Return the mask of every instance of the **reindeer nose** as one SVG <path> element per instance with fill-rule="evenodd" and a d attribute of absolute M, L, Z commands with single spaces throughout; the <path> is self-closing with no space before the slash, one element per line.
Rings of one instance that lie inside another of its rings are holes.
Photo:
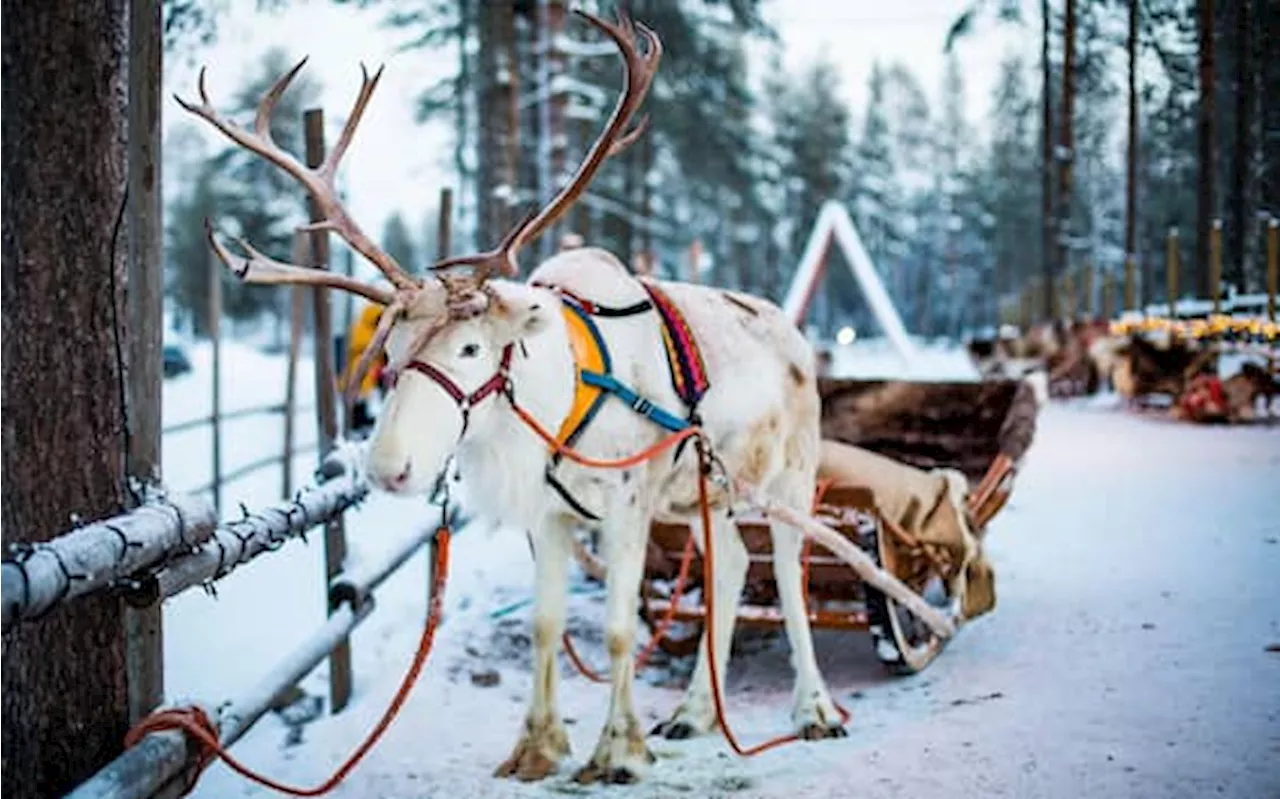
<path fill-rule="evenodd" d="M 406 460 L 401 469 L 394 473 L 389 471 L 379 476 L 379 481 L 383 489 L 392 493 L 397 493 L 403 490 L 408 484 L 412 471 L 412 461 Z"/>

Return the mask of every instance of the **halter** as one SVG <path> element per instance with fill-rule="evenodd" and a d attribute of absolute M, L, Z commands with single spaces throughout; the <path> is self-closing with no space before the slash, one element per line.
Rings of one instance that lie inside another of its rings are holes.
<path fill-rule="evenodd" d="M 454 400 L 462 416 L 462 430 L 459 436 L 465 435 L 469 425 L 469 418 L 471 409 L 493 394 L 500 393 L 510 395 L 512 391 L 510 368 L 513 357 L 514 344 L 507 344 L 503 350 L 498 368 L 490 378 L 470 394 L 465 393 L 454 380 L 437 367 L 422 360 L 412 360 L 403 368 L 421 373 L 435 383 Z"/>

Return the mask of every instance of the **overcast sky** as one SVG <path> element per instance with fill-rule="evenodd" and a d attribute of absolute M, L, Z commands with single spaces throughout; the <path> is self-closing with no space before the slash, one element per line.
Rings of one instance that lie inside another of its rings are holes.
<path fill-rule="evenodd" d="M 450 159 L 448 132 L 443 127 L 415 125 L 412 119 L 413 98 L 421 88 L 453 67 L 421 52 L 395 53 L 399 34 L 381 27 L 381 10 L 361 11 L 322 0 L 294 0 L 283 13 L 256 13 L 253 0 L 233 0 L 220 20 L 218 42 L 194 55 L 209 67 L 208 87 L 214 104 L 225 104 L 268 48 L 278 45 L 297 57 L 310 54 L 307 71 L 324 84 L 323 104 L 337 118 L 344 117 L 359 85 L 359 63 L 387 63 L 384 77 L 343 165 L 355 216 L 376 236 L 385 217 L 399 209 L 417 232 L 448 174 Z M 787 69 L 797 69 L 824 54 L 836 64 L 841 76 L 841 91 L 859 121 L 865 106 L 866 82 L 874 61 L 900 61 L 910 66 L 936 105 L 943 69 L 942 44 L 949 26 L 971 0 L 765 0 L 766 14 L 780 34 Z M 970 121 L 985 131 L 990 94 L 1000 61 L 1009 50 L 1038 53 L 1038 21 L 1034 4 L 1026 1 L 1028 24 L 1024 28 L 1002 27 L 987 21 L 957 48 L 967 83 L 965 100 Z M 175 54 L 166 63 L 165 130 L 186 116 L 167 95 L 194 96 L 197 65 Z"/>

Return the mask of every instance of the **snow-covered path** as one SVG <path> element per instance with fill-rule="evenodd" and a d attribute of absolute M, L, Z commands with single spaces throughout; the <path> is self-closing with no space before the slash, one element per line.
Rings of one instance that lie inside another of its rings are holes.
<path fill-rule="evenodd" d="M 564 668 L 559 691 L 574 750 L 567 769 L 538 786 L 489 778 L 516 738 L 529 689 L 526 608 L 492 621 L 489 612 L 526 595 L 532 573 L 523 539 L 508 533 L 469 531 L 458 539 L 449 616 L 426 676 L 385 740 L 334 795 L 348 797 L 540 797 L 570 795 L 649 797 L 1065 797 L 1280 797 L 1280 654 L 1266 650 L 1280 639 L 1280 430 L 1195 427 L 1136 417 L 1095 402 L 1047 408 L 1013 501 L 993 525 L 988 542 L 997 573 L 998 605 L 993 613 L 969 626 L 926 672 L 910 679 L 885 676 L 864 634 L 820 633 L 819 660 L 834 692 L 853 712 L 848 738 L 786 747 L 743 762 L 716 736 L 689 742 L 651 741 L 658 761 L 647 781 L 637 786 L 582 789 L 568 775 L 591 751 L 604 716 L 607 692 Z M 246 761 L 284 779 L 311 785 L 326 777 L 381 713 L 413 650 L 423 609 L 423 570 L 411 566 L 387 584 L 374 617 L 354 637 L 357 698 L 351 709 L 303 728 L 301 744 L 285 746 L 288 730 L 269 716 L 234 749 Z M 731 724 L 749 742 L 786 729 L 791 675 L 784 641 L 756 636 L 738 640 L 728 682 Z M 415 508 L 381 499 L 368 503 L 354 524 L 370 547 L 410 526 Z M 643 676 L 636 701 L 644 722 L 656 721 L 677 703 L 682 679 L 669 668 Z M 597 624 L 603 614 L 595 596 L 575 599 L 573 624 L 591 657 L 602 658 Z M 217 765 L 204 776 L 196 797 L 266 796 Z M 495 687 L 473 686 L 470 673 L 493 666 L 502 677 Z M 272 635 L 260 634 L 259 673 L 283 651 L 266 645 Z M 206 651 L 209 670 L 236 653 Z M 270 627 L 271 608 L 260 604 L 260 626 Z M 324 675 L 312 675 L 304 686 L 320 692 Z"/>

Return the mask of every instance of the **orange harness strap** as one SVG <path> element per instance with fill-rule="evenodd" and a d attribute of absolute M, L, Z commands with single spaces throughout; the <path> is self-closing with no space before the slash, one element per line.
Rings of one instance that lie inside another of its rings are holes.
<path fill-rule="evenodd" d="M 443 597 L 448 573 L 450 532 L 446 526 L 437 531 L 434 575 L 428 617 L 416 652 L 409 668 L 389 705 L 375 726 L 341 766 L 325 781 L 315 787 L 298 787 L 284 784 L 251 769 L 228 752 L 221 743 L 216 729 L 204 711 L 197 707 L 176 708 L 157 711 L 139 722 L 125 737 L 125 748 L 132 747 L 149 733 L 167 730 L 180 730 L 200 745 L 195 771 L 184 793 L 189 793 L 202 771 L 215 759 L 221 759 L 234 771 L 254 783 L 287 795 L 299 797 L 315 797 L 328 793 L 343 781 L 376 744 L 400 712 L 429 656 L 443 607 Z"/>

